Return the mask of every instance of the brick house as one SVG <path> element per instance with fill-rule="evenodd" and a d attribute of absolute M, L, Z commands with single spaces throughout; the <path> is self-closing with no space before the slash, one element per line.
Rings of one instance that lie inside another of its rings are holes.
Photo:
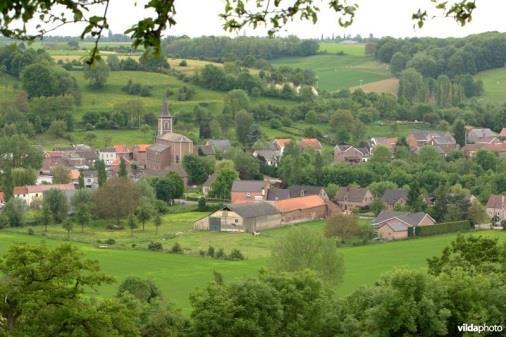
<path fill-rule="evenodd" d="M 388 209 L 392 210 L 396 207 L 401 207 L 405 205 L 408 199 L 408 192 L 402 189 L 386 189 L 383 194 L 382 198 L 386 205 Z"/>
<path fill-rule="evenodd" d="M 233 182 L 231 190 L 231 203 L 234 204 L 265 200 L 267 196 L 267 193 L 269 186 L 268 182 L 261 180 L 237 180 Z"/>
<path fill-rule="evenodd" d="M 298 143 L 300 147 L 304 150 L 311 150 L 320 151 L 322 150 L 322 146 L 319 140 L 315 138 L 302 138 Z"/>
<path fill-rule="evenodd" d="M 491 144 L 499 142 L 497 133 L 488 128 L 466 128 L 466 143 L 483 144 Z"/>
<path fill-rule="evenodd" d="M 368 160 L 369 155 L 369 151 L 365 148 L 357 148 L 353 146 L 349 145 L 336 145 L 334 148 L 334 161 L 340 163 L 351 163 L 355 164 L 365 162 Z"/>
<path fill-rule="evenodd" d="M 114 148 L 112 147 L 108 148 L 105 148 L 99 149 L 99 160 L 102 160 L 106 166 L 111 166 L 115 160 L 116 158 L 116 152 Z"/>
<path fill-rule="evenodd" d="M 431 131 L 417 130 L 411 132 L 407 137 L 407 142 L 412 152 L 418 153 L 421 148 L 425 146 L 434 146 L 441 154 L 445 156 L 452 151 L 456 150 L 458 147 L 455 139 L 449 132 L 441 131 Z"/>
<path fill-rule="evenodd" d="M 435 224 L 435 220 L 429 215 L 423 212 L 411 213 L 405 212 L 383 211 L 373 220 L 373 224 L 377 230 L 378 237 L 387 240 L 407 239 L 409 235 L 409 231 L 418 226 L 429 226 Z"/>
<path fill-rule="evenodd" d="M 367 207 L 371 204 L 374 199 L 373 195 L 367 188 L 349 187 L 341 187 L 337 192 L 334 199 L 335 201 L 342 211 L 347 213 L 353 211 L 354 209 Z"/>
<path fill-rule="evenodd" d="M 281 138 L 279 139 L 275 139 L 273 142 L 273 144 L 276 150 L 280 151 L 280 155 L 283 155 L 284 150 L 287 145 L 293 140 L 285 138 Z"/>
<path fill-rule="evenodd" d="M 494 143 L 492 144 L 469 144 L 465 145 L 463 149 L 464 153 L 467 158 L 471 158 L 475 156 L 479 150 L 484 150 L 496 153 L 502 158 L 506 158 L 506 143 Z"/>
<path fill-rule="evenodd" d="M 486 205 L 486 211 L 488 215 L 491 219 L 497 218 L 499 221 L 506 220 L 506 196 L 502 195 L 491 195 Z"/>
<path fill-rule="evenodd" d="M 66 194 L 69 199 L 71 195 L 75 191 L 75 187 L 73 183 L 69 184 L 40 185 L 32 185 L 18 186 L 14 188 L 13 192 L 13 196 L 22 200 L 29 206 L 31 206 L 37 202 L 42 202 L 43 200 L 44 193 L 52 189 L 60 190 Z"/>
<path fill-rule="evenodd" d="M 397 137 L 372 137 L 369 141 L 369 145 L 371 152 L 373 151 L 376 146 L 381 145 L 387 147 L 391 153 L 394 153 L 398 139 Z"/>
<path fill-rule="evenodd" d="M 134 146 L 133 151 L 133 160 L 137 162 L 139 168 L 145 169 L 147 164 L 147 149 L 152 145 L 150 144 L 139 144 Z"/>

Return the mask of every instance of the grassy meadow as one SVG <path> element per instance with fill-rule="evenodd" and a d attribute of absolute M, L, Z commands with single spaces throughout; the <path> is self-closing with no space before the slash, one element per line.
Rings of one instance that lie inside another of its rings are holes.
<path fill-rule="evenodd" d="M 504 103 L 506 100 L 506 92 L 505 88 L 506 80 L 506 68 L 501 68 L 497 69 L 494 69 L 481 72 L 474 77 L 483 81 L 484 90 L 484 94 L 481 98 L 492 103 Z"/>

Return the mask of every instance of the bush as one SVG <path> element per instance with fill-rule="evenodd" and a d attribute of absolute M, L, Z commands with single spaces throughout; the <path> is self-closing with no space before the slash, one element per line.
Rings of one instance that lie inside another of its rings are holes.
<path fill-rule="evenodd" d="M 28 234 L 29 235 L 34 235 L 34 230 L 32 228 L 28 228 L 28 232 L 27 230 Z"/>
<path fill-rule="evenodd" d="M 185 61 L 184 59 L 180 61 L 179 66 L 182 67 L 186 67 L 188 65 L 186 59 Z"/>
<path fill-rule="evenodd" d="M 443 223 L 433 225 L 429 226 L 423 226 L 415 227 L 415 236 L 428 236 L 455 232 L 468 231 L 472 229 L 471 221 L 466 220 L 464 221 L 459 221 Z M 413 236 L 412 230 L 408 231 L 408 235 Z"/>
<path fill-rule="evenodd" d="M 506 220 L 502 220 L 501 223 L 502 228 L 503 226 L 503 230 L 506 230 Z"/>
<path fill-rule="evenodd" d="M 227 256 L 226 255 L 223 249 L 224 248 L 221 248 L 216 252 L 215 257 L 215 258 L 220 259 L 226 259 Z"/>
<path fill-rule="evenodd" d="M 199 255 L 203 257 L 207 256 L 206 255 L 206 252 L 203 250 L 199 250 Z"/>
<path fill-rule="evenodd" d="M 282 123 L 279 119 L 275 118 L 270 121 L 270 128 L 275 129 L 280 129 L 282 127 Z"/>
<path fill-rule="evenodd" d="M 180 244 L 176 242 L 172 247 L 171 249 L 171 253 L 178 254 L 183 254 L 183 250 Z"/>
<path fill-rule="evenodd" d="M 237 249 L 233 249 L 229 255 L 228 258 L 231 260 L 244 260 L 245 258 L 241 251 Z"/>
<path fill-rule="evenodd" d="M 204 197 L 200 197 L 198 201 L 198 211 L 205 211 L 207 210 L 206 199 Z"/>
<path fill-rule="evenodd" d="M 148 245 L 148 249 L 152 251 L 161 251 L 163 248 L 162 244 L 159 242 L 155 242 L 151 241 Z"/>
<path fill-rule="evenodd" d="M 215 255 L 215 250 L 213 246 L 209 246 L 208 249 L 207 254 L 209 257 L 213 257 L 214 259 Z"/>
<path fill-rule="evenodd" d="M 104 241 L 104 243 L 108 245 L 114 245 L 116 243 L 115 239 L 110 238 Z"/>

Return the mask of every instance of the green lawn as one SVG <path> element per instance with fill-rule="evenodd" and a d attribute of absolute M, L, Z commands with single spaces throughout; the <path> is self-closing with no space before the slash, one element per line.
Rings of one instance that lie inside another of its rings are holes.
<path fill-rule="evenodd" d="M 382 64 L 375 62 L 372 58 L 359 55 L 345 55 L 323 54 L 307 57 L 298 57 L 282 58 L 272 61 L 273 64 L 279 66 L 283 65 L 305 69 L 310 69 L 314 71 L 318 77 L 318 87 L 331 91 L 358 86 L 358 85 L 386 79 L 391 77 L 387 65 Z"/>
<path fill-rule="evenodd" d="M 320 42 L 320 51 L 327 53 L 334 53 L 343 52 L 349 55 L 361 56 L 365 55 L 365 44 L 359 44 L 361 43 L 353 44 L 347 44 L 331 42 Z"/>
<path fill-rule="evenodd" d="M 498 68 L 478 73 L 475 78 L 483 81 L 484 89 L 484 94 L 483 99 L 493 103 L 502 103 L 506 101 L 506 68 Z"/>

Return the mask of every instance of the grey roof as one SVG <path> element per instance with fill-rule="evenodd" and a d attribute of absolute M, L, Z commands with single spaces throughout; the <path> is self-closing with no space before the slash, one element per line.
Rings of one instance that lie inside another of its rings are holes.
<path fill-rule="evenodd" d="M 324 187 L 319 186 L 299 185 L 294 185 L 287 188 L 289 189 L 290 197 L 292 198 L 305 196 L 314 195 L 319 195 Z"/>
<path fill-rule="evenodd" d="M 156 143 L 149 146 L 148 150 L 151 151 L 158 152 L 162 152 L 168 149 L 170 146 L 166 144 L 165 144 Z"/>
<path fill-rule="evenodd" d="M 272 201 L 289 199 L 290 197 L 290 190 L 288 189 L 283 189 L 275 187 L 271 187 L 268 192 L 267 196 L 267 200 L 272 200 Z"/>
<path fill-rule="evenodd" d="M 263 216 L 280 214 L 279 210 L 271 204 L 266 202 L 252 202 L 254 203 L 232 204 L 228 204 L 223 208 L 235 212 L 244 218 L 253 218 Z"/>
<path fill-rule="evenodd" d="M 167 141 L 183 143 L 192 143 L 192 140 L 185 136 L 177 133 L 170 132 L 163 135 L 157 137 L 157 139 L 167 140 Z"/>
<path fill-rule="evenodd" d="M 420 222 L 427 214 L 423 212 L 411 213 L 405 212 L 387 211 L 383 211 L 372 221 L 376 224 L 383 222 L 390 219 L 395 218 L 411 226 L 417 226 Z"/>
<path fill-rule="evenodd" d="M 456 144 L 456 140 L 455 139 L 449 132 L 443 131 L 438 131 L 418 130 L 414 130 L 416 131 L 412 131 L 412 133 L 417 141 L 430 141 L 432 138 L 436 144 Z"/>
<path fill-rule="evenodd" d="M 341 187 L 336 194 L 335 199 L 337 201 L 345 201 L 358 202 L 356 203 L 362 202 L 368 190 L 367 188 L 347 187 Z"/>
<path fill-rule="evenodd" d="M 275 161 L 279 159 L 280 155 L 280 151 L 276 150 L 256 150 L 257 157 L 259 157 L 263 158 L 268 161 Z"/>
<path fill-rule="evenodd" d="M 407 200 L 408 194 L 408 192 L 404 190 L 400 189 L 386 189 L 384 192 L 383 197 L 382 197 L 385 202 L 390 205 L 394 205 L 396 203 L 400 200 Z"/>
<path fill-rule="evenodd" d="M 232 187 L 231 192 L 261 192 L 265 187 L 265 182 L 262 180 L 236 180 L 235 182 L 234 180 Z"/>
<path fill-rule="evenodd" d="M 469 137 L 481 138 L 490 137 L 494 137 L 498 136 L 498 134 L 490 129 L 488 128 L 471 128 L 468 133 Z"/>
<path fill-rule="evenodd" d="M 395 232 L 399 232 L 406 231 L 408 228 L 409 227 L 405 224 L 401 222 L 397 222 L 399 223 L 390 223 L 388 226 Z"/>
<path fill-rule="evenodd" d="M 197 146 L 198 154 L 201 155 L 206 155 L 204 156 L 211 155 L 215 155 L 215 151 L 213 147 L 210 145 L 199 145 Z"/>
<path fill-rule="evenodd" d="M 230 141 L 227 139 L 209 139 L 207 142 L 207 144 L 213 146 L 216 151 L 222 152 L 226 152 L 232 148 Z"/>

